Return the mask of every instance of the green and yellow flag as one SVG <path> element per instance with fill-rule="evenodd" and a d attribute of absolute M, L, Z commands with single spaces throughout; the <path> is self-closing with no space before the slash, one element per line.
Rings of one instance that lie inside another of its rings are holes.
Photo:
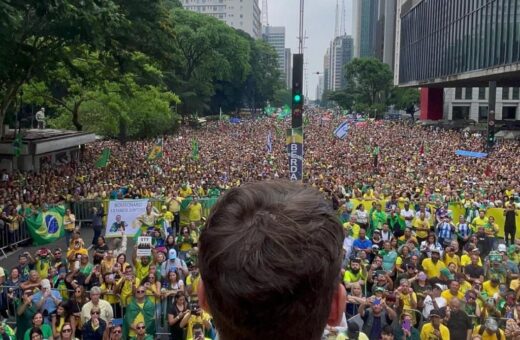
<path fill-rule="evenodd" d="M 162 158 L 163 154 L 163 139 L 162 137 L 158 137 L 154 145 L 147 158 L 147 160 L 151 161 L 156 160 Z"/>
<path fill-rule="evenodd" d="M 192 142 L 192 159 L 194 160 L 198 160 L 199 158 L 199 148 L 198 141 L 195 139 L 193 139 Z"/>
<path fill-rule="evenodd" d="M 96 162 L 95 164 L 96 168 L 103 168 L 107 166 L 109 162 L 111 152 L 109 148 L 104 148 L 99 158 Z"/>
<path fill-rule="evenodd" d="M 34 245 L 41 245 L 51 243 L 55 241 L 64 235 L 63 218 L 66 209 L 62 206 L 57 206 L 44 211 L 40 211 L 37 215 L 32 215 L 26 218 L 28 230 L 32 237 Z"/>

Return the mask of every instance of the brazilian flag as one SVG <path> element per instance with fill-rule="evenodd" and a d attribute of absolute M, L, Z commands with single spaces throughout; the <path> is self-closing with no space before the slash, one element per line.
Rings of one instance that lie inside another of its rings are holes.
<path fill-rule="evenodd" d="M 63 218 L 66 209 L 62 206 L 56 206 L 45 211 L 41 211 L 37 214 L 26 218 L 28 230 L 32 237 L 34 245 L 41 245 L 51 243 L 55 241 L 64 235 Z"/>
<path fill-rule="evenodd" d="M 148 155 L 147 160 L 152 161 L 159 159 L 163 157 L 163 139 L 162 137 L 158 137 L 156 141 L 149 154 Z"/>

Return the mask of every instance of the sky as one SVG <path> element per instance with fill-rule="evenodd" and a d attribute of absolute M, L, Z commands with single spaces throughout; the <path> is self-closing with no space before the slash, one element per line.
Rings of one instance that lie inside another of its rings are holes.
<path fill-rule="evenodd" d="M 304 93 L 307 92 L 310 99 L 315 99 L 319 76 L 314 73 L 318 72 L 323 73 L 323 58 L 328 47 L 334 35 L 335 23 L 336 0 L 305 0 L 304 9 L 304 27 L 307 38 L 305 43 L 304 60 L 306 64 L 307 73 L 307 81 L 304 85 L 308 84 L 308 89 L 304 89 Z M 291 48 L 291 53 L 298 53 L 299 15 L 299 8 L 300 0 L 268 0 L 269 26 L 285 26 L 286 30 L 286 47 Z M 346 23 L 345 26 L 347 34 L 351 34 L 352 30 L 352 0 L 345 0 Z M 341 4 L 342 0 L 339 0 L 340 14 L 341 19 Z M 259 0 L 261 7 L 263 1 Z"/>

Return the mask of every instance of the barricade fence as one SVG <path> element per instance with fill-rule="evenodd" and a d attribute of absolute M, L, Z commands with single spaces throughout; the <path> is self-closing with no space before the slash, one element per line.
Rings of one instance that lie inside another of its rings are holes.
<path fill-rule="evenodd" d="M 6 252 L 6 248 L 12 248 L 29 241 L 31 237 L 28 230 L 27 225 L 24 221 L 20 222 L 17 228 L 13 228 L 13 226 L 6 223 L 2 220 L 0 220 L 0 251 L 3 257 L 7 257 Z"/>

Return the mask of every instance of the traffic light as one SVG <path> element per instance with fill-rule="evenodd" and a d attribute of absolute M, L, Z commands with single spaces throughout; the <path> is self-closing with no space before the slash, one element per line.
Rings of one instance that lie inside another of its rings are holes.
<path fill-rule="evenodd" d="M 303 54 L 293 54 L 293 72 L 292 95 L 292 128 L 297 128 L 302 127 L 303 123 L 303 104 L 304 100 L 303 93 Z"/>

